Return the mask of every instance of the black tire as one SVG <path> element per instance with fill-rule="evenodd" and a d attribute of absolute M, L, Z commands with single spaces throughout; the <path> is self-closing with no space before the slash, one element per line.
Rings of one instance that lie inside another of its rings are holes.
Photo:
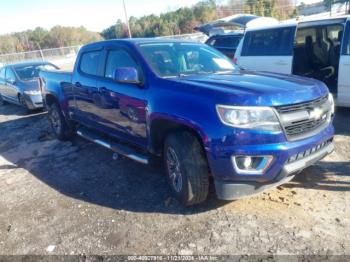
<path fill-rule="evenodd" d="M 166 171 L 168 181 L 172 191 L 175 196 L 183 205 L 188 206 L 198 204 L 203 202 L 207 199 L 209 188 L 209 171 L 207 161 L 200 143 L 196 137 L 189 132 L 184 131 L 182 132 L 178 132 L 168 135 L 165 141 L 163 155 L 165 171 Z M 175 162 L 174 155 L 177 160 L 177 164 L 171 162 Z"/>
<path fill-rule="evenodd" d="M 18 100 L 21 105 L 29 112 L 30 111 L 23 96 L 20 94 L 18 94 Z"/>
<path fill-rule="evenodd" d="M 0 93 L 0 106 L 6 105 L 7 103 L 3 98 Z"/>
<path fill-rule="evenodd" d="M 52 129 L 53 132 L 58 139 L 64 141 L 68 140 L 73 137 L 73 132 L 72 128 L 68 125 L 64 116 L 58 104 L 57 103 L 53 103 L 47 106 L 49 119 Z"/>

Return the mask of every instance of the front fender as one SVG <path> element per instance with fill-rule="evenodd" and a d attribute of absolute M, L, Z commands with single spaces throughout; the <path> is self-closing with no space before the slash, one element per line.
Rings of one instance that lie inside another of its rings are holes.
<path fill-rule="evenodd" d="M 159 130 L 152 130 L 152 128 L 158 128 L 162 130 L 166 132 L 170 129 L 186 129 L 191 131 L 195 133 L 195 135 L 202 141 L 200 141 L 203 145 L 205 147 L 208 145 L 209 139 L 203 128 L 200 124 L 190 119 L 185 118 L 177 115 L 172 114 L 158 113 L 152 113 L 148 119 L 147 131 L 149 135 L 148 136 L 149 142 L 148 140 L 149 148 L 151 152 L 157 152 L 157 149 L 155 147 L 156 141 L 154 140 L 160 139 L 153 136 L 154 132 L 161 131 Z M 154 124 L 156 123 L 162 123 L 161 126 Z"/>

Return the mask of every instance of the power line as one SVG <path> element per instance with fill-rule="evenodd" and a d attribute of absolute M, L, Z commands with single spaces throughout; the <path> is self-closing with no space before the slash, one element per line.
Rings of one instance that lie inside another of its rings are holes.
<path fill-rule="evenodd" d="M 129 38 L 132 38 L 130 26 L 128 17 L 125 3 L 125 0 L 123 0 L 124 11 L 126 23 L 127 27 L 128 33 Z"/>

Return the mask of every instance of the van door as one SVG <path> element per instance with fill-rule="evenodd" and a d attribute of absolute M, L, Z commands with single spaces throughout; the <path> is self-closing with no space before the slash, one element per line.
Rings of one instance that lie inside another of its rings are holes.
<path fill-rule="evenodd" d="M 348 20 L 346 24 L 345 31 L 343 36 L 341 52 L 340 60 L 339 65 L 338 82 L 337 101 L 337 105 L 340 106 L 345 106 L 350 107 L 350 73 L 349 75 L 350 69 L 350 21 L 348 17 Z"/>
<path fill-rule="evenodd" d="M 247 31 L 235 57 L 235 62 L 242 67 L 249 70 L 268 71 L 273 72 L 290 74 L 292 73 L 293 51 L 296 29 L 296 25 L 292 25 L 275 28 L 253 30 Z"/>

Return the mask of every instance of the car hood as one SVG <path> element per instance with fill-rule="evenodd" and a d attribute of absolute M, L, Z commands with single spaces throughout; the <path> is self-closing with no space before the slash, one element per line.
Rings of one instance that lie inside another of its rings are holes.
<path fill-rule="evenodd" d="M 196 90 L 203 90 L 219 92 L 229 99 L 231 104 L 242 105 L 277 106 L 282 105 L 299 103 L 316 99 L 320 97 L 324 96 L 328 93 L 328 89 L 322 82 L 315 80 L 298 76 L 265 72 L 259 72 L 242 70 L 232 74 L 216 74 L 189 76 L 178 78 L 175 81 L 198 87 Z"/>

